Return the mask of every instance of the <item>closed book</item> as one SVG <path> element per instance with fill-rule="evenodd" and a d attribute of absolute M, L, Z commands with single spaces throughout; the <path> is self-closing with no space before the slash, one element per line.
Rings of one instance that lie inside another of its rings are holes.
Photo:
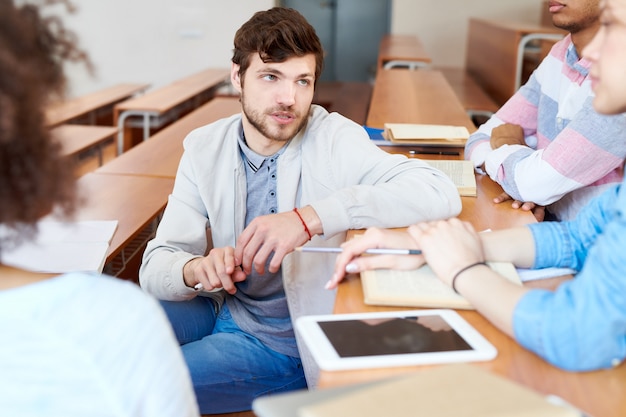
<path fill-rule="evenodd" d="M 475 417 L 581 417 L 581 412 L 566 404 L 556 404 L 540 394 L 515 382 L 472 365 L 464 364 L 455 364 L 426 369 L 404 376 L 395 378 L 341 395 L 331 399 L 303 406 L 298 409 L 298 417 L 376 417 L 387 416 L 391 417 L 410 416 L 447 417 L 452 416 Z"/>
<path fill-rule="evenodd" d="M 384 133 L 389 141 L 399 143 L 410 143 L 418 145 L 451 146 L 460 147 L 464 146 L 469 136 L 469 132 L 467 128 L 463 126 L 442 125 L 422 124 L 396 123 L 386 123 Z"/>

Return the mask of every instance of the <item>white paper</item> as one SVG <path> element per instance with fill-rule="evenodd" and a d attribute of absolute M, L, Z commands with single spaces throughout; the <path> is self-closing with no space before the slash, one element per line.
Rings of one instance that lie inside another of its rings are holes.
<path fill-rule="evenodd" d="M 34 240 L 22 243 L 18 247 L 3 249 L 1 256 L 3 264 L 36 272 L 55 273 L 63 273 L 79 271 L 101 272 L 103 267 L 109 245 L 118 224 L 118 220 L 86 221 L 64 222 L 46 219 L 39 222 L 39 228 L 38 233 Z"/>
<path fill-rule="evenodd" d="M 567 275 L 575 274 L 577 272 L 569 268 L 565 268 L 547 267 L 549 268 L 535 269 L 531 269 L 517 268 L 518 274 L 522 282 L 530 281 L 534 280 L 551 278 L 556 277 Z"/>

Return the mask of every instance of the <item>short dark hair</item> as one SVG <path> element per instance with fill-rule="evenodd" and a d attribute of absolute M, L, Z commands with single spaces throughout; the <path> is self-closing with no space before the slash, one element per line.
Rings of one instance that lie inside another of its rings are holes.
<path fill-rule="evenodd" d="M 302 15 L 294 9 L 282 7 L 275 7 L 268 10 L 255 13 L 249 20 L 242 25 L 236 33 L 234 40 L 234 50 L 232 62 L 240 66 L 239 73 L 242 80 L 249 65 L 252 54 L 257 53 L 263 62 L 283 62 L 291 57 L 301 57 L 308 54 L 314 54 L 316 62 L 315 75 L 315 81 L 319 78 L 323 69 L 324 52 L 320 41 L 314 29 Z"/>
<path fill-rule="evenodd" d="M 12 1 L 0 0 L 0 223 L 13 233 L 0 239 L 0 248 L 5 244 L 30 236 L 36 229 L 36 222 L 56 206 L 65 214 L 71 213 L 75 206 L 75 183 L 72 164 L 61 154 L 59 145 L 51 139 L 45 116 L 50 97 L 62 98 L 66 81 L 63 72 L 63 62 L 67 60 L 88 62 L 86 55 L 76 47 L 73 34 L 65 30 L 60 20 L 53 16 L 44 17 L 33 3 L 15 7 Z M 71 12 L 71 4 L 62 0 L 47 0 L 44 4 L 65 3 Z"/>

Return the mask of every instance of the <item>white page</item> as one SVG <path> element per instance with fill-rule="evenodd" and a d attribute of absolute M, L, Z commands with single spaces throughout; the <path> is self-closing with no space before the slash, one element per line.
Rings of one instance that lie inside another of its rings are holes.
<path fill-rule="evenodd" d="M 109 245 L 118 224 L 118 220 L 86 221 L 64 222 L 46 219 L 39 222 L 39 232 L 35 239 L 21 244 L 15 248 L 6 248 L 1 255 L 4 264 L 36 272 L 57 273 L 63 273 L 77 271 L 101 272 L 103 267 Z"/>

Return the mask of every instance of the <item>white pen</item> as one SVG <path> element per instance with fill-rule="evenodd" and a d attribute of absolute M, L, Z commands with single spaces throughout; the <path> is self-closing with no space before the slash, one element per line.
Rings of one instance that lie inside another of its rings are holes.
<path fill-rule="evenodd" d="M 385 255 L 383 254 L 392 255 L 418 255 L 422 253 L 422 250 L 412 249 L 403 249 L 381 248 L 372 248 L 364 251 L 364 253 L 368 254 Z M 295 251 L 304 252 L 310 252 L 333 253 L 340 253 L 344 250 L 339 247 L 316 247 L 303 246 L 299 247 L 295 247 Z"/>

